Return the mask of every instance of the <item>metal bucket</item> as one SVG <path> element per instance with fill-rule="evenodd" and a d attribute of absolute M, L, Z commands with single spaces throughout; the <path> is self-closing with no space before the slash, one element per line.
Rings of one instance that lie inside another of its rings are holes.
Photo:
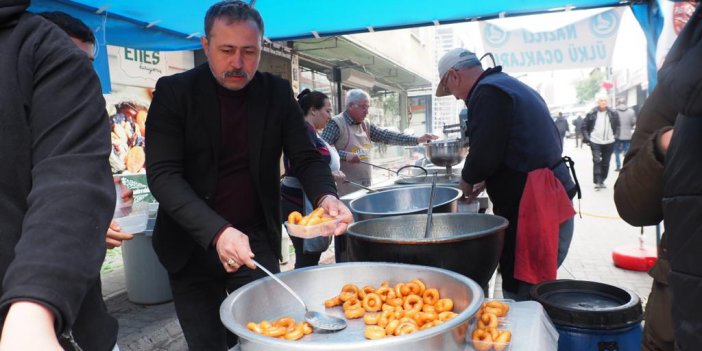
<path fill-rule="evenodd" d="M 459 140 L 450 140 L 434 141 L 424 144 L 426 154 L 433 164 L 439 166 L 444 166 L 449 167 L 457 164 L 464 160 L 468 152 L 468 148 L 463 140 L 457 139 Z"/>
<path fill-rule="evenodd" d="M 350 226 L 343 237 L 346 241 L 346 253 L 349 261 L 397 262 L 430 266 L 447 269 L 461 274 L 472 279 L 482 286 L 486 287 L 499 262 L 504 242 L 504 232 L 509 222 L 502 217 L 487 214 L 467 213 L 445 213 L 433 215 L 433 226 L 429 237 L 425 238 L 426 215 L 414 215 L 387 217 L 356 222 Z"/>
<path fill-rule="evenodd" d="M 357 221 L 383 217 L 413 214 L 426 213 L 429 206 L 429 197 L 431 193 L 431 188 L 426 186 L 412 186 L 410 187 L 402 187 L 394 189 L 367 194 L 350 202 L 349 207 L 354 214 Z M 462 193 L 459 189 L 448 187 L 436 187 L 433 210 L 434 213 L 450 213 L 457 212 L 458 207 L 457 202 L 461 197 Z"/>
<path fill-rule="evenodd" d="M 246 324 L 252 321 L 273 320 L 287 315 L 301 322 L 304 318 L 304 309 L 290 294 L 270 278 L 259 279 L 237 290 L 226 298 L 220 308 L 220 316 L 223 323 L 230 331 L 239 336 L 240 351 L 301 351 L 305 350 L 346 351 L 383 350 L 387 351 L 440 350 L 457 351 L 466 349 L 465 341 L 469 320 L 478 310 L 483 300 L 483 290 L 474 282 L 461 275 L 445 270 L 429 267 L 400 264 L 364 262 L 316 266 L 287 272 L 276 275 L 302 296 L 311 309 L 321 311 L 344 318 L 342 308 L 324 309 L 323 301 L 338 294 L 344 284 L 351 283 L 360 287 L 370 285 L 377 287 L 384 281 L 388 281 L 391 285 L 419 278 L 428 286 L 437 288 L 442 296 L 454 299 L 454 310 L 458 315 L 443 324 L 407 335 L 367 341 L 364 336 L 365 325 L 362 319 L 348 320 L 348 328 L 335 333 L 312 333 L 297 341 L 287 341 L 257 334 L 246 329 Z"/>

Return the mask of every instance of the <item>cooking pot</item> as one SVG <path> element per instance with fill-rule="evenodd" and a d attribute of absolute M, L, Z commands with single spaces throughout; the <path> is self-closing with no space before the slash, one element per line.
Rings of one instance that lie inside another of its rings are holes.
<path fill-rule="evenodd" d="M 412 186 L 410 187 L 403 187 L 379 192 L 369 193 L 350 202 L 349 207 L 355 216 L 356 220 L 363 220 L 375 218 L 399 215 L 426 213 L 429 205 L 429 197 L 431 193 L 431 187 L 425 186 Z M 441 187 L 437 186 L 434 199 L 433 208 L 433 213 L 440 213 L 457 212 L 458 207 L 457 202 L 462 196 L 462 191 L 458 189 L 449 187 Z"/>
<path fill-rule="evenodd" d="M 460 139 L 450 140 L 432 141 L 424 144 L 426 155 L 434 165 L 441 166 L 450 167 L 459 163 L 464 160 L 468 152 L 468 148 L 465 144 L 465 141 Z M 450 174 L 450 170 L 448 170 L 446 174 Z"/>
<path fill-rule="evenodd" d="M 441 296 L 452 298 L 457 316 L 442 324 L 407 335 L 367 341 L 364 336 L 365 324 L 362 319 L 348 320 L 348 328 L 334 333 L 323 333 L 315 332 L 296 341 L 288 341 L 257 334 L 245 328 L 248 322 L 272 321 L 283 316 L 289 316 L 299 321 L 303 320 L 304 310 L 292 296 L 269 277 L 264 278 L 248 284 L 231 293 L 220 306 L 220 317 L 226 328 L 238 336 L 241 351 L 358 351 L 374 350 L 395 351 L 416 351 L 435 350 L 462 351 L 466 349 L 466 339 L 469 320 L 479 309 L 483 300 L 483 292 L 475 282 L 456 273 L 437 268 L 411 265 L 373 262 L 362 262 L 317 266 L 285 272 L 275 275 L 299 293 L 312 310 L 322 311 L 343 318 L 344 314 L 342 308 L 324 308 L 323 301 L 338 294 L 345 284 L 351 283 L 361 287 L 368 285 L 378 287 L 384 281 L 388 281 L 391 285 L 416 279 L 422 280 L 428 287 L 437 288 Z"/>
<path fill-rule="evenodd" d="M 425 228 L 427 216 L 422 214 L 378 218 L 356 222 L 349 226 L 345 235 L 341 237 L 346 240 L 346 252 L 349 261 L 373 261 L 409 263 L 443 268 L 459 273 L 472 279 L 485 289 L 496 268 L 500 258 L 504 241 L 504 232 L 509 222 L 505 218 L 487 214 L 465 213 L 434 214 L 431 234 L 425 239 Z"/>

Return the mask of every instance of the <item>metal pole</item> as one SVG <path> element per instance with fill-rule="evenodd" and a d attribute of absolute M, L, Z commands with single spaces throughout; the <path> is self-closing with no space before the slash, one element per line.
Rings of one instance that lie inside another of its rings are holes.
<path fill-rule="evenodd" d="M 342 95 L 341 72 L 341 68 L 337 67 L 334 67 L 332 77 L 333 75 L 334 82 L 336 85 L 336 93 L 337 97 L 336 112 L 338 114 L 342 112 L 343 112 L 344 108 L 342 99 Z"/>

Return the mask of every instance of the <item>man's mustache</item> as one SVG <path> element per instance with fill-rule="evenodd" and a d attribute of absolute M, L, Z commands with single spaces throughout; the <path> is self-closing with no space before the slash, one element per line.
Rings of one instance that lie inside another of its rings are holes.
<path fill-rule="evenodd" d="M 225 70 L 224 75 L 225 78 L 235 76 L 241 76 L 245 78 L 248 78 L 248 74 L 242 69 L 235 69 L 233 70 L 226 71 Z"/>

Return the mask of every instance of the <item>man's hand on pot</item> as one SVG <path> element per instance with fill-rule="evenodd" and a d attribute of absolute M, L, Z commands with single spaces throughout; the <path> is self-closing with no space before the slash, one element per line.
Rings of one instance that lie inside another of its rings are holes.
<path fill-rule="evenodd" d="M 473 185 L 466 182 L 461 178 L 459 184 L 459 188 L 463 191 L 464 199 L 465 201 L 470 202 L 474 201 L 477 197 L 485 188 L 485 182 L 480 182 Z"/>

